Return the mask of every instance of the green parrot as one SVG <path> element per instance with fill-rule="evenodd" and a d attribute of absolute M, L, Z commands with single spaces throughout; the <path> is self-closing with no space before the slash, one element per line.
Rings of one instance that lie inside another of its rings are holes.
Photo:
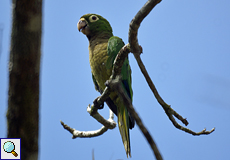
<path fill-rule="evenodd" d="M 113 63 L 116 56 L 120 50 L 125 44 L 119 37 L 113 36 L 112 29 L 109 23 L 106 19 L 99 15 L 95 14 L 87 14 L 82 16 L 78 22 L 77 27 L 79 31 L 86 35 L 89 41 L 89 58 L 92 75 L 93 81 L 95 85 L 95 89 L 102 94 L 102 93 L 105 88 L 105 82 L 110 78 L 112 71 Z M 110 109 L 117 115 L 118 119 L 118 123 L 119 129 L 126 152 L 127 156 L 131 157 L 129 129 L 133 129 L 135 122 L 134 120 L 127 110 L 125 106 L 121 100 L 118 96 L 116 92 L 111 92 L 109 97 L 106 102 Z M 128 59 L 128 57 L 124 62 L 121 73 L 122 79 L 122 85 L 125 91 L 132 101 L 133 92 L 131 86 L 131 71 Z"/>

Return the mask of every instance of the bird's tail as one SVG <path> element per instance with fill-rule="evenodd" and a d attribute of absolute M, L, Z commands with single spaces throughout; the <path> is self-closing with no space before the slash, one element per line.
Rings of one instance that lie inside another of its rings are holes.
<path fill-rule="evenodd" d="M 124 147 L 126 151 L 127 157 L 131 157 L 130 141 L 129 130 L 129 116 L 127 110 L 125 106 L 122 105 L 117 108 L 118 114 L 117 113 L 118 120 L 118 124 L 120 132 L 124 146 Z"/>

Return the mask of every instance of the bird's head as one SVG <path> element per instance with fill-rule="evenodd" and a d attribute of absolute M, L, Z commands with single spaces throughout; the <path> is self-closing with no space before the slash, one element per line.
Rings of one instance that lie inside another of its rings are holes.
<path fill-rule="evenodd" d="M 87 36 L 89 40 L 93 37 L 97 36 L 101 34 L 108 34 L 112 36 L 112 29 L 109 23 L 106 19 L 99 15 L 95 14 L 85 14 L 87 15 L 83 15 L 78 22 L 77 25 L 78 30 Z"/>

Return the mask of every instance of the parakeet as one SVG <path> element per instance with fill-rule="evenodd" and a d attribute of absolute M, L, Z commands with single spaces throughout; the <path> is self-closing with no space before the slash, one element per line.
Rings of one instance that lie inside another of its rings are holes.
<path fill-rule="evenodd" d="M 114 59 L 120 50 L 125 44 L 119 37 L 113 36 L 112 29 L 109 23 L 106 19 L 99 15 L 95 14 L 87 14 L 82 16 L 78 22 L 77 26 L 78 30 L 87 36 L 89 43 L 89 58 L 92 75 L 93 81 L 95 85 L 95 89 L 101 93 L 102 93 L 105 88 L 105 83 L 109 78 L 111 76 Z M 134 127 L 135 121 L 129 113 L 119 97 L 115 91 L 109 94 L 110 95 L 106 102 L 110 109 L 117 115 L 118 119 L 118 123 L 119 129 L 126 152 L 127 156 L 131 156 L 130 144 L 130 140 L 129 129 L 132 129 Z M 121 73 L 122 79 L 122 85 L 125 91 L 132 101 L 133 94 L 131 84 L 131 71 L 128 59 L 128 57 L 123 64 Z"/>

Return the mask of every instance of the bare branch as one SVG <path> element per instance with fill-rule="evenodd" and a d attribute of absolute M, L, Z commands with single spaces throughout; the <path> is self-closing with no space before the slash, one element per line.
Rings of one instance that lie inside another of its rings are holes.
<path fill-rule="evenodd" d="M 172 115 L 173 115 L 177 118 L 184 124 L 187 126 L 188 125 L 188 121 L 171 108 L 168 104 L 164 102 L 164 101 L 159 94 L 148 73 L 140 57 L 141 49 L 141 48 L 138 43 L 137 36 L 138 29 L 140 25 L 140 24 L 147 15 L 152 9 L 154 7 L 162 0 L 149 0 L 136 15 L 130 24 L 129 35 L 130 50 L 134 55 L 137 62 L 141 70 L 141 71 L 145 78 L 149 86 L 158 102 L 163 108 L 165 111 L 167 115 L 175 127 L 177 128 L 193 135 L 209 134 L 213 132 L 216 129 L 214 128 L 210 131 L 203 130 L 200 132 L 195 132 L 178 124 Z"/>
<path fill-rule="evenodd" d="M 187 128 L 183 127 L 177 123 L 173 116 L 171 115 L 173 115 L 180 120 L 186 125 L 188 125 L 188 121 L 171 108 L 161 97 L 158 92 L 149 75 L 140 57 L 140 54 L 134 54 L 134 55 L 141 70 L 141 71 L 145 78 L 149 86 L 158 102 L 163 108 L 168 117 L 176 128 L 177 128 L 193 135 L 209 134 L 213 132 L 216 129 L 214 128 L 210 131 L 205 131 L 197 132 L 197 133 Z"/>
<path fill-rule="evenodd" d="M 110 129 L 114 129 L 116 126 L 116 124 L 114 120 L 113 121 L 114 117 L 114 113 L 110 110 L 110 116 L 108 120 L 104 119 L 96 110 L 93 115 L 91 111 L 94 107 L 95 108 L 92 104 L 91 108 L 90 105 L 88 105 L 87 110 L 88 114 L 89 112 L 91 116 L 96 119 L 99 123 L 103 124 L 106 128 Z"/>
<path fill-rule="evenodd" d="M 109 129 L 103 126 L 101 129 L 93 131 L 79 131 L 73 128 L 72 128 L 69 126 L 65 124 L 63 123 L 65 122 L 60 121 L 64 129 L 68 130 L 73 136 L 71 137 L 74 139 L 78 137 L 82 138 L 86 138 L 95 137 L 101 135 Z"/>
<path fill-rule="evenodd" d="M 139 116 L 132 105 L 132 103 L 130 99 L 124 91 L 122 87 L 120 81 L 121 83 L 121 77 L 119 76 L 117 76 L 117 78 L 111 81 L 110 81 L 109 85 L 112 89 L 116 91 L 124 103 L 128 110 L 131 115 L 132 115 L 140 129 L 144 135 L 149 144 L 153 151 L 157 160 L 162 160 L 162 157 L 152 137 L 145 126 L 144 125 L 141 120 Z"/>
<path fill-rule="evenodd" d="M 137 36 L 138 28 L 139 28 L 141 23 L 143 20 L 157 4 L 161 2 L 161 0 L 148 0 L 145 4 L 139 11 L 132 20 L 130 24 L 129 33 L 129 42 L 131 50 L 131 52 L 135 54 L 139 54 L 141 53 L 138 42 Z"/>
<path fill-rule="evenodd" d="M 113 121 L 114 117 L 114 113 L 110 110 L 110 116 L 108 120 L 106 120 L 97 112 L 95 112 L 93 116 L 96 120 L 104 125 L 100 129 L 92 131 L 80 131 L 73 128 L 72 128 L 66 124 L 63 123 L 65 122 L 60 121 L 62 126 L 63 126 L 63 128 L 69 131 L 72 135 L 72 137 L 73 139 L 79 137 L 83 138 L 87 138 L 99 136 L 106 132 L 108 129 L 112 129 L 116 127 L 116 124 L 114 120 Z M 88 105 L 87 110 L 87 112 L 91 113 L 91 109 Z"/>

